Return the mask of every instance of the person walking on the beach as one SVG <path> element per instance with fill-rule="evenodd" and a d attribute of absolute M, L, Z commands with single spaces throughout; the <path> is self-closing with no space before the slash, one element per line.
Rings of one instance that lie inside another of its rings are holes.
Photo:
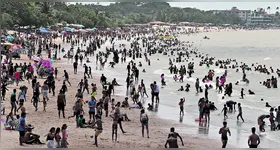
<path fill-rule="evenodd" d="M 180 117 L 182 113 L 183 116 L 184 114 L 184 106 L 185 98 L 181 98 L 179 103 L 180 109 Z"/>
<path fill-rule="evenodd" d="M 54 144 L 55 132 L 55 127 L 52 127 L 47 135 L 47 139 L 46 137 L 47 143 L 47 147 L 50 148 L 54 148 Z"/>
<path fill-rule="evenodd" d="M 15 115 L 17 110 L 17 106 L 16 102 L 17 104 L 16 95 L 16 89 L 14 89 L 12 94 L 11 95 L 10 99 L 11 107 L 11 112 L 12 114 L 13 110 Z"/>
<path fill-rule="evenodd" d="M 242 108 L 240 103 L 238 103 L 238 107 L 239 113 L 237 116 L 237 119 L 238 121 L 240 116 L 241 118 L 244 123 L 244 120 L 242 114 Z"/>
<path fill-rule="evenodd" d="M 140 120 L 142 127 L 142 137 L 144 137 L 144 129 L 146 126 L 147 134 L 148 139 L 149 137 L 149 132 L 148 123 L 149 119 L 147 114 L 146 114 L 144 109 L 142 109 L 140 113 Z"/>
<path fill-rule="evenodd" d="M 65 77 L 64 82 L 67 81 L 71 87 L 71 83 L 69 81 L 69 75 L 65 69 L 64 71 L 64 77 L 63 75 L 64 79 Z"/>
<path fill-rule="evenodd" d="M 249 148 L 257 148 L 260 143 L 260 139 L 258 135 L 255 133 L 256 129 L 255 127 L 252 127 L 251 132 L 252 130 L 252 134 L 249 136 L 248 140 L 248 144 Z"/>
<path fill-rule="evenodd" d="M 226 148 L 227 142 L 228 142 L 228 138 L 227 134 L 229 134 L 230 137 L 231 135 L 231 133 L 228 127 L 227 126 L 227 122 L 223 122 L 223 126 L 221 129 L 220 127 L 219 134 L 221 134 L 222 146 L 222 148 Z"/>
<path fill-rule="evenodd" d="M 61 144 L 61 148 L 68 148 L 68 144 L 69 145 L 67 141 L 68 137 L 67 130 L 66 132 L 67 126 L 68 125 L 64 124 L 62 126 L 62 135 Z"/>
<path fill-rule="evenodd" d="M 118 123 L 119 118 L 120 118 L 118 113 L 116 112 L 112 115 L 109 116 L 113 118 L 112 131 L 112 141 L 114 141 L 114 134 L 115 136 L 115 141 L 117 141 L 117 137 Z"/>
<path fill-rule="evenodd" d="M 95 146 L 98 147 L 98 142 L 97 137 L 101 134 L 103 130 L 101 116 L 97 115 L 95 115 L 96 120 L 93 125 L 93 126 L 96 125 L 97 125 L 96 129 L 95 130 L 95 141 L 93 145 L 97 145 Z"/>
<path fill-rule="evenodd" d="M 96 103 L 95 97 L 92 96 L 90 101 L 88 101 L 89 111 L 89 117 L 90 123 L 92 121 L 94 123 L 95 122 L 95 118 L 93 117 L 95 117 L 95 113 Z M 91 120 L 92 118 L 93 120 Z"/>
<path fill-rule="evenodd" d="M 154 81 L 153 85 L 153 89 L 152 100 L 152 104 L 154 101 L 154 97 L 156 97 L 156 103 L 159 103 L 159 94 L 160 90 L 159 92 L 159 87 L 156 83 L 156 81 Z"/>
<path fill-rule="evenodd" d="M 78 74 L 77 73 L 78 62 L 76 60 L 73 64 L 74 72 L 74 74 Z"/>
<path fill-rule="evenodd" d="M 66 97 L 62 90 L 60 90 L 60 92 L 58 96 L 57 97 L 57 101 L 58 115 L 60 119 L 60 113 L 62 110 L 63 118 L 65 118 L 65 112 L 64 112 L 66 104 Z"/>
<path fill-rule="evenodd" d="M 24 103 L 25 100 L 26 102 L 26 92 L 25 94 L 24 89 L 21 89 L 21 93 L 20 91 L 18 98 L 19 103 L 19 107 L 17 108 L 17 112 L 23 107 Z"/>
<path fill-rule="evenodd" d="M 224 108 L 222 109 L 221 113 L 224 112 L 224 119 L 227 119 L 229 117 L 227 115 L 228 109 L 226 105 L 227 104 L 224 104 Z"/>
<path fill-rule="evenodd" d="M 165 147 L 166 149 L 168 144 L 169 146 L 169 148 L 179 148 L 177 141 L 178 136 L 179 137 L 182 143 L 182 146 L 184 146 L 184 144 L 182 138 L 179 134 L 175 132 L 175 128 L 173 127 L 170 128 L 170 134 L 169 132 L 167 140 L 165 144 Z"/>
<path fill-rule="evenodd" d="M 20 135 L 19 140 L 20 146 L 23 146 L 23 142 L 25 134 L 26 122 L 25 121 L 26 113 L 22 113 L 21 116 L 20 121 L 19 119 L 19 124 L 18 128 L 19 134 Z"/>

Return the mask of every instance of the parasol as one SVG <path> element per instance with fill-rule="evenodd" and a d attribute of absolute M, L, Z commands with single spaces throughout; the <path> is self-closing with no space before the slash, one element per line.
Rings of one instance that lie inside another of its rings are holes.
<path fill-rule="evenodd" d="M 49 33 L 49 31 L 44 28 L 43 28 L 39 31 L 42 33 Z"/>

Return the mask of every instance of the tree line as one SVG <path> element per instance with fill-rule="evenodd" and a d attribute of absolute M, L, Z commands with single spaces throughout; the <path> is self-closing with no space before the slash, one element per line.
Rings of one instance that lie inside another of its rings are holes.
<path fill-rule="evenodd" d="M 123 26 L 126 24 L 143 24 L 152 21 L 160 21 L 172 23 L 187 22 L 205 23 L 222 24 L 241 24 L 245 23 L 237 16 L 224 14 L 215 14 L 211 11 L 204 11 L 193 8 L 185 8 L 171 7 L 167 2 L 119 2 L 105 6 L 94 4 L 80 4 L 82 3 L 71 4 L 63 2 L 0 2 L 1 12 L 1 19 L 0 21 L 2 28 L 8 28 L 15 25 L 22 26 L 27 26 L 44 27 L 52 25 L 56 23 L 83 24 L 86 28 L 99 27 L 110 27 Z"/>

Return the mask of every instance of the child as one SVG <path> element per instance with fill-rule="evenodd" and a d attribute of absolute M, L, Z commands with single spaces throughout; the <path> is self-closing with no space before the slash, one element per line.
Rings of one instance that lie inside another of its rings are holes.
<path fill-rule="evenodd" d="M 224 119 L 228 118 L 227 113 L 228 109 L 226 105 L 227 104 L 224 104 L 224 108 L 222 109 L 221 113 L 224 112 Z"/>
<path fill-rule="evenodd" d="M 57 79 L 58 71 L 58 69 L 56 67 L 54 71 L 55 75 L 56 80 Z"/>
<path fill-rule="evenodd" d="M 35 111 L 39 110 L 38 109 L 38 104 L 39 100 L 36 94 L 35 93 L 34 91 L 33 96 L 31 100 L 31 104 L 33 101 L 33 106 L 35 107 Z"/>
<path fill-rule="evenodd" d="M 241 91 L 241 99 L 244 99 L 244 94 L 245 96 L 244 92 L 244 88 L 242 88 Z"/>

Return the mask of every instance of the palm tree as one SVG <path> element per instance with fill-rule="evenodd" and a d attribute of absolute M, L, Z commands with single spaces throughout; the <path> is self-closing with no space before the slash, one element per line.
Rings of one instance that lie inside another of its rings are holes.
<path fill-rule="evenodd" d="M 269 5 L 267 8 L 267 9 L 269 12 L 270 15 L 270 9 L 271 9 Z"/>

